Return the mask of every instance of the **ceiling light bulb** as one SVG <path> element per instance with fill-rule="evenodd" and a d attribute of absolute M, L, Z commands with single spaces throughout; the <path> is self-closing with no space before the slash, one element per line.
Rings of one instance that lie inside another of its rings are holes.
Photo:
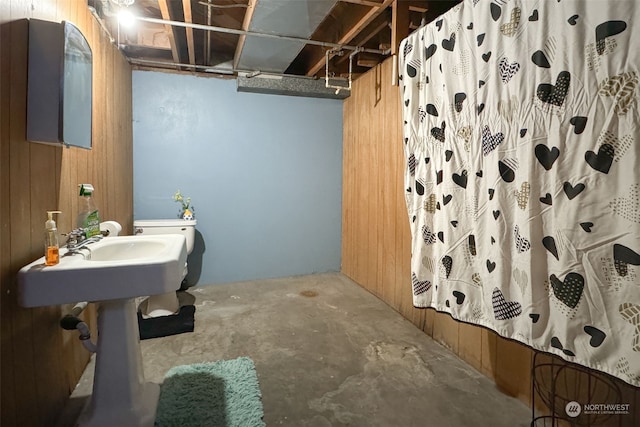
<path fill-rule="evenodd" d="M 135 20 L 135 16 L 127 9 L 121 9 L 118 14 L 118 20 L 119 24 L 125 27 L 130 27 L 134 24 Z"/>

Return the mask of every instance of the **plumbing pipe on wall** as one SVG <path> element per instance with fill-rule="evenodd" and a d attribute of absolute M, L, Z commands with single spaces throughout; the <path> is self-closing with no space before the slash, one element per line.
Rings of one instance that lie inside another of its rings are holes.
<path fill-rule="evenodd" d="M 88 325 L 78 317 L 89 303 L 85 302 L 80 302 L 75 305 L 69 314 L 65 315 L 60 321 L 60 326 L 66 330 L 78 330 L 80 334 L 79 338 L 84 346 L 89 352 L 94 353 L 97 351 L 97 345 L 91 341 L 91 334 Z"/>
<path fill-rule="evenodd" d="M 340 90 L 346 90 L 350 91 L 352 87 L 353 58 L 360 52 L 365 50 L 362 48 L 357 48 L 350 53 L 349 58 L 349 71 L 347 80 L 348 84 L 347 86 L 335 85 L 330 84 L 329 65 L 330 55 L 334 53 L 334 56 L 341 56 L 345 53 L 341 50 L 334 49 L 326 51 L 325 58 L 325 87 L 327 88 L 336 89 L 336 94 L 338 94 Z"/>

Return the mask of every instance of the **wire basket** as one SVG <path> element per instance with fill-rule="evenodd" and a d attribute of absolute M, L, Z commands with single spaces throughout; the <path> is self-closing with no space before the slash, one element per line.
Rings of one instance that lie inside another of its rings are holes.
<path fill-rule="evenodd" d="M 617 415 L 611 413 L 595 411 L 581 411 L 582 406 L 586 404 L 615 404 L 621 401 L 621 390 L 608 375 L 574 364 L 565 361 L 555 356 L 543 353 L 535 352 L 532 373 L 532 427 L 579 426 L 592 426 L 603 425 Z M 538 395 L 551 413 L 535 417 L 535 399 Z"/>

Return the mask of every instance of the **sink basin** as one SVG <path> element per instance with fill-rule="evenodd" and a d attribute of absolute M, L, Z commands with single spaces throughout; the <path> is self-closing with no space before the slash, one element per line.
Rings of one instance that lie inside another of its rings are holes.
<path fill-rule="evenodd" d="M 43 257 L 22 268 L 18 273 L 19 293 L 19 303 L 25 307 L 35 307 L 88 301 L 93 302 L 160 294 L 176 290 L 180 285 L 187 254 L 185 237 L 181 235 L 166 235 L 107 237 L 80 250 L 81 254 L 71 254 L 64 248 L 60 248 L 60 263 L 54 266 L 45 266 L 45 261 Z"/>
<path fill-rule="evenodd" d="M 162 241 L 157 241 L 149 239 L 127 239 L 127 241 L 122 241 L 118 239 L 112 241 L 111 239 L 104 241 L 104 244 L 94 247 L 90 246 L 87 248 L 91 251 L 90 256 L 90 261 L 124 261 L 145 258 L 154 258 L 166 248 L 166 243 Z"/>

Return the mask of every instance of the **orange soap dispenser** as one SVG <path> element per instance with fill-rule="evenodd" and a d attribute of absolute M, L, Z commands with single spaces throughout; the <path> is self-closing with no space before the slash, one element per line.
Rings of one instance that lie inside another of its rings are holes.
<path fill-rule="evenodd" d="M 53 214 L 58 214 L 62 211 L 47 211 L 48 219 L 45 223 L 45 240 L 44 244 L 45 248 L 45 266 L 52 266 L 59 263 L 59 243 L 56 223 L 53 219 Z"/>

